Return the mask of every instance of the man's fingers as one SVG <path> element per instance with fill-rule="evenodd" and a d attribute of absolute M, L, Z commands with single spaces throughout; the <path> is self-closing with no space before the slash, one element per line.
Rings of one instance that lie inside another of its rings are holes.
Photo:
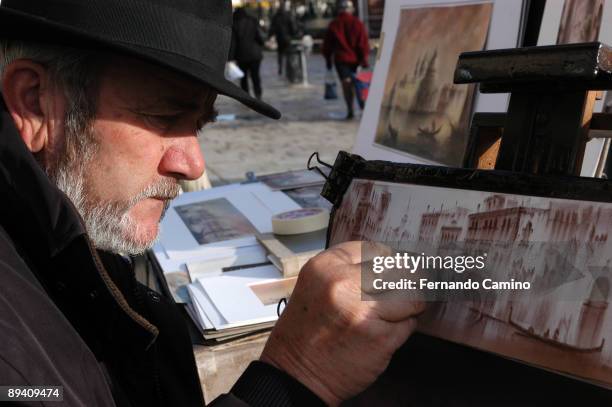
<path fill-rule="evenodd" d="M 386 292 L 377 295 L 368 297 L 368 299 L 372 299 L 372 308 L 379 318 L 385 321 L 392 322 L 398 322 L 418 316 L 426 310 L 426 302 L 421 300 L 415 295 L 411 296 L 404 292 L 400 293 L 394 292 Z"/>
<path fill-rule="evenodd" d="M 338 244 L 324 252 L 319 256 L 327 256 L 327 260 L 332 264 L 342 265 L 345 264 L 359 264 L 365 261 L 368 262 L 377 256 L 388 256 L 393 253 L 393 250 L 389 247 L 380 243 L 361 241 L 351 241 Z"/>
<path fill-rule="evenodd" d="M 339 266 L 349 264 L 357 264 L 361 263 L 362 253 L 362 241 L 351 241 L 337 244 L 316 257 L 324 257 L 330 266 L 336 265 Z"/>

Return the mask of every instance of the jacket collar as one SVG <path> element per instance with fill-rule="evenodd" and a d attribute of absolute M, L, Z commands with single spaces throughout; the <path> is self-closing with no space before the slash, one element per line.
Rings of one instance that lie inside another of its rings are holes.
<path fill-rule="evenodd" d="M 130 307 L 122 294 L 109 276 L 87 236 L 85 228 L 77 211 L 65 194 L 52 184 L 21 138 L 0 94 L 0 189 L 2 197 L 0 204 L 0 223 L 9 233 L 28 264 L 59 308 L 94 351 L 104 352 L 109 344 L 124 346 L 146 348 L 155 341 L 158 329 Z"/>

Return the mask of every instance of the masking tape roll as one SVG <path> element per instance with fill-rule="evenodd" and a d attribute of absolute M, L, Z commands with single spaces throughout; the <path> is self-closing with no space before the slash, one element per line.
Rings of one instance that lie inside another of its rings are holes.
<path fill-rule="evenodd" d="M 307 233 L 312 232 L 326 228 L 329 222 L 329 213 L 326 209 L 320 208 L 304 208 L 285 212 L 273 216 L 272 221 L 273 233 L 281 235 L 287 235 Z"/>

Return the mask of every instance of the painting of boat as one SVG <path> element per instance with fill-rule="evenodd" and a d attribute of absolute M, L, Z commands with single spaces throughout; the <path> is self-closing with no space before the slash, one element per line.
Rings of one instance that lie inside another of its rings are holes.
<path fill-rule="evenodd" d="M 559 331 L 557 330 L 550 335 L 550 330 L 546 330 L 544 333 L 540 334 L 536 332 L 534 326 L 526 326 L 514 321 L 512 318 L 512 309 L 511 307 L 508 323 L 518 331 L 518 334 L 531 338 L 561 349 L 576 352 L 581 352 L 588 353 L 601 352 L 605 343 L 605 338 L 601 338 L 599 345 L 593 346 L 582 346 L 575 344 L 565 343 L 559 339 Z"/>
<path fill-rule="evenodd" d="M 452 76 L 460 52 L 480 50 L 484 48 L 492 12 L 492 3 L 460 4 L 444 6 L 421 6 L 402 9 L 388 72 L 386 77 L 381 108 L 374 143 L 429 160 L 452 166 L 460 165 L 466 145 L 474 95 L 474 86 L 454 85 Z M 438 27 L 446 27 L 442 31 Z"/>
<path fill-rule="evenodd" d="M 442 127 L 443 126 L 440 126 L 436 127 L 436 123 L 433 119 L 429 128 L 418 127 L 418 135 L 421 137 L 433 137 L 439 133 Z"/>

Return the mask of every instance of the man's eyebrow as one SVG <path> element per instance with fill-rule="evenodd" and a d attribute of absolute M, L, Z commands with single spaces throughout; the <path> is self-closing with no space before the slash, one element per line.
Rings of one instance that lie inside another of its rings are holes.
<path fill-rule="evenodd" d="M 186 99 L 178 97 L 170 96 L 160 98 L 165 108 L 166 107 L 176 108 L 184 111 L 194 111 L 202 109 L 202 105 L 196 101 L 192 99 Z"/>

